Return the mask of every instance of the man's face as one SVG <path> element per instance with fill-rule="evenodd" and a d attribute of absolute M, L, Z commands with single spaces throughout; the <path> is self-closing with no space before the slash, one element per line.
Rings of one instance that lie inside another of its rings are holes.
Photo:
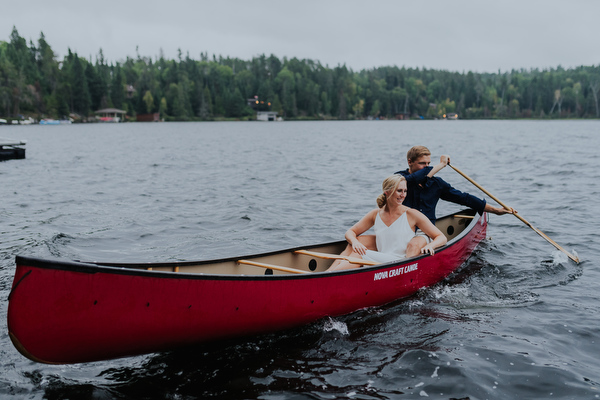
<path fill-rule="evenodd" d="M 431 156 L 427 155 L 420 157 L 413 161 L 408 161 L 409 167 L 409 173 L 413 173 L 422 169 L 430 165 L 431 160 Z"/>

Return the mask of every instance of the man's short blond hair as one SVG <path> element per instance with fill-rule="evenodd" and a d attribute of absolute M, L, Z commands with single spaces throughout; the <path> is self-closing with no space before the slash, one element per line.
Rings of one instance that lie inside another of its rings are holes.
<path fill-rule="evenodd" d="M 413 162 L 417 160 L 419 158 L 423 156 L 429 156 L 432 154 L 431 153 L 427 147 L 423 146 L 413 146 L 407 153 L 407 161 L 409 162 Z"/>

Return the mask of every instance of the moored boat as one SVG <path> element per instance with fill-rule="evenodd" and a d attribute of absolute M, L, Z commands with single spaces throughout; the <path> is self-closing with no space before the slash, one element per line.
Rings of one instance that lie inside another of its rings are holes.
<path fill-rule="evenodd" d="M 38 123 L 41 125 L 55 125 L 68 124 L 72 124 L 72 121 L 69 119 L 58 120 L 50 119 L 43 119 Z"/>
<path fill-rule="evenodd" d="M 450 240 L 432 256 L 426 255 L 338 272 L 325 272 L 346 245 L 345 241 L 328 243 L 242 257 L 192 262 L 148 263 L 111 263 L 50 260 L 20 256 L 16 257 L 16 269 L 8 305 L 8 331 L 14 345 L 25 356 L 35 361 L 55 364 L 88 362 L 169 350 L 198 343 L 276 331 L 304 325 L 324 317 L 342 315 L 363 308 L 382 305 L 414 294 L 417 290 L 436 284 L 463 264 L 486 234 L 488 215 L 478 215 L 470 209 L 438 219 L 436 224 Z"/>

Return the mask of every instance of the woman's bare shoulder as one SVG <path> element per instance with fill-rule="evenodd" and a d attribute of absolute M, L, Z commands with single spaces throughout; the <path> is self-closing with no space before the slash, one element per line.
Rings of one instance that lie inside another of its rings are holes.
<path fill-rule="evenodd" d="M 407 215 L 407 216 L 411 216 L 416 217 L 423 216 L 424 214 L 417 210 L 412 208 L 408 207 L 406 211 Z"/>
<path fill-rule="evenodd" d="M 411 208 L 406 209 L 407 217 L 413 220 L 414 221 L 419 221 L 423 219 L 423 218 L 427 219 L 427 218 L 423 213 L 418 210 Z"/>
<path fill-rule="evenodd" d="M 379 213 L 381 209 L 377 208 L 376 208 L 374 209 L 373 209 L 366 214 L 366 216 L 374 219 L 378 213 Z"/>

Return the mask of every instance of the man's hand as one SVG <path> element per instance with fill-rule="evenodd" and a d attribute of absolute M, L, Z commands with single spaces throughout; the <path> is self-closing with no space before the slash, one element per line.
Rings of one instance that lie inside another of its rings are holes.
<path fill-rule="evenodd" d="M 508 209 L 501 207 L 495 207 L 488 204 L 486 204 L 484 211 L 492 213 L 498 215 L 512 214 L 516 214 L 518 212 L 510 206 L 509 209 Z"/>
<path fill-rule="evenodd" d="M 440 158 L 440 163 L 433 167 L 429 173 L 428 172 L 427 177 L 431 178 L 432 177 L 438 172 L 448 165 L 449 165 L 450 161 L 450 156 L 446 155 L 442 155 Z"/>

